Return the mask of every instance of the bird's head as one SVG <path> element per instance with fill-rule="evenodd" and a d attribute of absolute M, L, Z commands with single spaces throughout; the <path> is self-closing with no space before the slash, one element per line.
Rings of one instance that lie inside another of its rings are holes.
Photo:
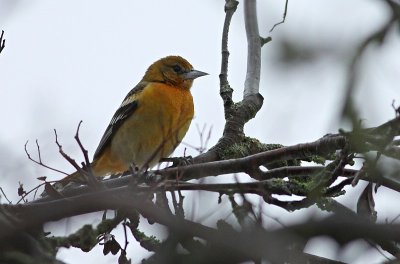
<path fill-rule="evenodd" d="M 202 76 L 207 75 L 207 73 L 195 70 L 194 70 L 192 65 L 188 61 L 183 58 L 179 56 L 168 56 L 153 63 L 147 70 L 142 80 L 149 82 L 160 82 L 179 87 L 185 89 L 190 89 L 193 83 L 194 79 Z"/>

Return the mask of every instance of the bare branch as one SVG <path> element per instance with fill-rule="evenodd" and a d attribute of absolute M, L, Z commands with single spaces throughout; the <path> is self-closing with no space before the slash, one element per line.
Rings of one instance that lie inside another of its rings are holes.
<path fill-rule="evenodd" d="M 3 29 L 0 37 L 0 53 L 2 52 L 5 47 L 5 39 L 3 39 L 4 31 Z"/>
<path fill-rule="evenodd" d="M 211 137 L 212 130 L 213 126 L 210 126 L 209 130 L 208 131 L 207 136 L 208 137 L 204 138 L 206 130 L 206 126 L 205 124 L 201 130 L 200 129 L 197 123 L 196 125 L 197 131 L 199 135 L 200 139 L 200 146 L 197 147 L 193 145 L 183 141 L 180 143 L 182 144 L 197 151 L 200 154 L 204 153 L 205 150 L 207 150 L 208 143 Z M 184 156 L 186 156 L 185 154 Z"/>
<path fill-rule="evenodd" d="M 251 193 L 263 196 L 268 193 L 271 194 L 291 195 L 293 194 L 303 196 L 308 195 L 307 190 L 303 190 L 289 181 L 281 181 L 275 179 L 287 177 L 298 177 L 302 176 L 298 172 L 300 167 L 293 167 L 294 174 L 291 171 L 292 167 L 287 169 L 289 175 L 279 175 L 271 179 L 263 180 L 254 182 L 234 183 L 220 183 L 216 184 L 200 183 L 190 183 L 182 181 L 170 180 L 164 180 L 161 184 L 153 186 L 135 186 L 135 194 L 146 193 L 155 193 L 164 191 L 168 191 L 172 192 L 177 191 L 204 191 L 217 192 L 221 194 L 238 193 Z M 111 189 L 114 188 L 121 190 L 132 180 L 132 177 L 137 177 L 137 175 L 130 177 L 126 176 L 118 179 L 107 180 L 103 181 L 104 185 Z M 353 170 L 346 169 L 340 175 L 349 178 L 325 192 L 329 196 L 338 192 L 346 185 L 350 184 L 354 174 Z M 65 197 L 71 197 L 89 192 L 89 187 L 83 186 L 78 188 L 62 191 L 61 194 Z M 311 167 L 307 170 L 311 173 L 303 176 L 311 176 L 315 178 L 319 175 L 313 175 L 312 172 L 318 172 L 323 170 L 323 167 Z M 34 202 L 41 202 L 48 201 L 50 198 L 43 198 Z M 159 171 L 160 175 L 164 174 L 165 170 Z M 199 168 L 190 168 L 195 165 L 186 167 L 195 170 Z M 176 171 L 177 168 L 167 169 Z"/>
<path fill-rule="evenodd" d="M 283 16 L 282 20 L 279 22 L 273 25 L 273 26 L 270 30 L 269 32 L 271 33 L 274 29 L 277 26 L 284 23 L 286 18 L 288 6 L 288 1 L 290 0 L 286 0 L 285 5 Z"/>
<path fill-rule="evenodd" d="M 11 204 L 13 203 L 7 198 L 7 197 L 3 189 L 2 188 L 1 186 L 0 189 L 0 190 L 4 197 L 10 205 Z M 1 195 L 0 197 L 1 199 Z"/>
<path fill-rule="evenodd" d="M 231 229 L 225 229 L 221 232 L 209 227 L 171 215 L 158 207 L 133 193 L 126 187 L 122 189 L 108 190 L 84 194 L 80 196 L 48 202 L 24 204 L 17 207 L 9 206 L 4 207 L 9 211 L 17 214 L 22 219 L 29 219 L 29 221 L 22 221 L 14 228 L 18 229 L 27 228 L 42 223 L 78 214 L 108 209 L 136 210 L 157 222 L 170 228 L 175 235 L 192 236 L 198 237 L 222 246 L 227 246 L 252 257 L 270 259 L 280 258 L 285 255 L 289 244 L 295 243 L 299 238 L 306 240 L 316 236 L 329 236 L 341 243 L 353 241 L 361 238 L 370 239 L 379 244 L 384 244 L 391 241 L 399 241 L 400 233 L 400 226 L 396 224 L 374 224 L 360 217 L 335 216 L 320 220 L 308 220 L 304 223 L 272 231 L 267 231 L 257 226 L 238 232 Z M 0 239 L 5 239 L 14 233 L 15 229 L 10 230 L 6 229 L 0 235 Z M 239 238 L 243 241 L 249 241 L 249 243 L 237 243 Z M 341 231 L 339 230 L 352 230 L 352 232 Z"/>
<path fill-rule="evenodd" d="M 84 148 L 82 143 L 81 142 L 79 137 L 79 133 L 80 127 L 82 123 L 82 120 L 81 120 L 78 125 L 75 136 L 74 137 L 78 144 L 81 150 L 84 155 L 85 162 L 89 169 L 89 167 L 90 161 L 88 155 L 88 151 Z"/>
<path fill-rule="evenodd" d="M 360 62 L 365 51 L 370 44 L 375 43 L 382 44 L 387 36 L 390 29 L 395 25 L 397 25 L 397 13 L 393 12 L 392 16 L 387 23 L 386 23 L 379 29 L 372 34 L 360 44 L 357 50 L 348 67 L 347 76 L 346 89 L 344 97 L 344 102 L 342 110 L 342 117 L 349 118 L 352 122 L 354 128 L 359 126 L 358 114 L 354 106 L 353 95 L 355 92 L 359 75 L 359 68 Z M 390 1 L 385 1 L 390 5 Z"/>
<path fill-rule="evenodd" d="M 85 175 L 87 179 L 89 185 L 93 186 L 97 186 L 100 187 L 101 185 L 97 178 L 95 176 L 92 169 L 90 161 L 88 156 L 88 152 L 83 146 L 79 137 L 79 133 L 80 127 L 82 123 L 82 120 L 81 120 L 78 125 L 76 133 L 74 137 L 78 144 L 84 156 L 85 161 L 86 162 L 82 163 L 83 167 L 87 172 Z"/>
<path fill-rule="evenodd" d="M 256 11 L 255 0 L 249 0 L 245 2 L 245 21 L 248 44 L 247 71 L 243 96 L 243 100 L 237 103 L 233 103 L 232 96 L 233 91 L 228 82 L 227 77 L 228 57 L 229 53 L 227 48 L 228 30 L 231 17 L 237 5 L 237 1 L 231 1 L 227 0 L 225 8 L 227 12 L 224 25 L 222 47 L 222 52 L 223 58 L 221 67 L 220 82 L 220 93 L 224 103 L 225 117 L 226 122 L 225 125 L 223 135 L 219 140 L 217 144 L 208 151 L 198 156 L 193 159 L 194 163 L 199 163 L 212 161 L 221 159 L 223 155 L 224 150 L 233 145 L 242 143 L 245 138 L 243 131 L 245 125 L 250 119 L 254 118 L 257 113 L 261 108 L 263 103 L 263 97 L 258 93 L 259 87 L 261 60 L 261 37 L 259 36 L 258 29 Z"/>
<path fill-rule="evenodd" d="M 93 174 L 91 170 L 88 170 L 88 167 L 90 167 L 90 162 L 88 166 L 87 167 L 85 163 L 82 163 L 83 167 L 83 168 L 80 167 L 77 162 L 64 152 L 61 144 L 59 143 L 56 129 L 54 129 L 55 137 L 55 142 L 57 145 L 59 149 L 59 153 L 75 168 L 80 175 L 82 175 L 91 187 L 100 188 L 102 187 L 102 183 L 98 181 L 94 175 Z M 79 123 L 76 136 L 77 134 L 78 136 L 79 127 L 80 123 Z M 74 175 L 72 174 L 62 180 L 66 180 L 69 176 Z M 82 145 L 83 151 L 84 149 Z M 78 145 L 80 142 L 79 140 Z"/>
<path fill-rule="evenodd" d="M 126 227 L 127 229 L 127 222 L 125 218 L 123 224 L 124 236 L 125 242 L 123 250 L 125 253 L 127 249 L 127 247 L 129 243 L 127 236 L 127 232 Z"/>
<path fill-rule="evenodd" d="M 285 147 L 279 144 L 264 144 L 257 140 L 246 136 L 244 126 L 262 108 L 263 98 L 260 93 L 261 47 L 272 38 L 261 38 L 258 30 L 256 0 L 243 0 L 248 49 L 246 79 L 244 83 L 243 100 L 237 103 L 232 100 L 233 90 L 228 83 L 228 35 L 232 17 L 238 5 L 237 0 L 225 0 L 226 13 L 222 37 L 222 57 L 220 79 L 220 93 L 224 103 L 226 121 L 223 135 L 215 146 L 208 151 L 199 155 L 196 164 L 147 172 L 147 164 L 140 169 L 131 167 L 131 172 L 119 178 L 101 181 L 102 188 L 94 189 L 91 182 L 98 182 L 92 172 L 88 153 L 79 138 L 80 122 L 76 131 L 75 138 L 84 156 L 82 167 L 64 152 L 55 132 L 56 143 L 62 156 L 75 167 L 78 173 L 85 177 L 89 185 L 62 191 L 22 205 L 0 205 L 0 248 L 9 246 L 10 239 L 20 242 L 18 238 L 46 222 L 81 214 L 109 209 L 124 213 L 118 219 L 123 222 L 125 244 L 123 248 L 109 231 L 99 225 L 96 231 L 104 235 L 104 245 L 112 241 L 120 253 L 119 263 L 130 263 L 125 254 L 128 244 L 127 226 L 143 248 L 154 251 L 154 263 L 193 263 L 186 258 L 203 257 L 199 262 L 214 263 L 218 255 L 218 263 L 260 262 L 282 263 L 286 262 L 341 263 L 336 261 L 321 258 L 301 252 L 312 237 L 328 236 L 342 245 L 352 241 L 363 239 L 395 256 L 399 256 L 400 224 L 378 224 L 371 222 L 338 203 L 332 198 L 344 194 L 343 188 L 360 180 L 369 181 L 369 186 L 358 201 L 358 212 L 365 211 L 367 216 L 374 213 L 372 182 L 400 192 L 400 183 L 395 178 L 399 172 L 398 167 L 389 172 L 381 170 L 382 160 L 371 162 L 371 154 L 388 157 L 400 160 L 400 108 L 394 107 L 396 118 L 378 127 L 363 129 L 358 121 L 352 98 L 348 98 L 344 108 L 353 122 L 353 131 L 324 136 L 317 141 Z M 219 193 L 218 204 L 228 196 L 233 208 L 232 212 L 237 218 L 242 228 L 237 230 L 221 219 L 216 223 L 217 227 L 213 228 L 185 219 L 183 191 L 203 191 Z M 266 202 L 289 211 L 317 205 L 319 209 L 329 211 L 333 216 L 325 219 L 309 219 L 303 223 L 272 230 L 266 229 L 267 223 L 263 223 L 263 210 Z M 140 216 L 152 223 L 158 223 L 168 228 L 168 237 L 162 242 L 147 236 L 138 230 Z M 235 176 L 236 182 L 208 184 L 203 178 L 209 176 L 221 176 L 233 173 L 247 173 L 252 179 L 242 182 Z M 178 134 L 169 127 L 160 127 L 167 135 L 148 161 L 152 161 L 162 156 L 164 143 L 179 144 Z M 356 55 L 350 65 L 347 92 L 352 96 L 361 58 Z M 382 42 L 392 26 L 386 25 L 360 47 L 359 54 L 373 41 Z M 360 170 L 344 168 L 353 165 L 355 155 L 366 161 Z M 202 152 L 207 143 L 205 128 L 199 130 L 201 147 L 197 149 Z M 28 194 L 20 183 L 18 192 L 25 203 Z M 36 142 L 38 154 L 37 164 L 43 164 L 38 141 Z M 287 0 L 282 21 L 274 25 L 271 30 L 285 21 L 288 5 Z M 302 161 L 315 162 L 318 166 L 300 166 Z M 40 177 L 46 188 L 54 188 L 44 177 Z M 258 206 L 250 200 L 248 194 L 259 199 Z M 156 181 L 148 181 L 149 173 L 158 177 Z M 0 51 L 4 47 L 3 32 L 0 38 Z M 301 200 L 285 198 L 291 195 L 299 195 Z M 399 19 L 393 16 L 389 23 L 394 25 Z M 176 249 L 181 247 L 188 251 L 183 254 Z M 172 202 L 168 201 L 167 192 L 171 192 Z M 92 239 L 92 247 L 99 241 Z M 25 144 L 26 155 L 31 158 Z M 186 181 L 200 178 L 194 183 Z M 398 6 L 391 11 L 398 13 Z M 116 225 L 106 225 L 113 229 Z M 389 5 L 393 1 L 385 0 Z M 175 210 L 170 210 L 171 203 Z"/>
<path fill-rule="evenodd" d="M 34 188 L 27 192 L 25 192 L 25 195 L 19 199 L 16 203 L 17 204 L 21 203 L 22 201 L 27 202 L 24 200 L 26 199 L 24 198 L 33 192 L 35 192 L 36 194 L 36 192 L 41 186 L 45 185 L 46 182 L 44 182 L 40 184 L 34 187 Z"/>
<path fill-rule="evenodd" d="M 268 163 L 272 163 L 278 161 L 308 158 L 314 155 L 319 155 L 323 156 L 333 152 L 337 149 L 343 148 L 345 143 L 345 137 L 340 135 L 332 136 L 324 137 L 316 141 L 309 143 L 304 143 L 263 152 L 245 157 L 241 158 L 210 162 L 203 164 L 196 164 L 186 167 L 179 168 L 180 173 L 183 175 L 181 179 L 185 179 L 186 180 L 201 177 L 200 175 L 204 175 L 213 176 L 223 174 L 238 172 L 252 172 L 252 168 L 259 168 L 257 167 Z M 167 170 L 157 172 L 164 175 L 169 174 L 169 169 L 165 169 Z"/>
<path fill-rule="evenodd" d="M 37 160 L 33 159 L 27 149 L 27 146 L 28 142 L 27 140 L 24 146 L 24 149 L 26 154 L 28 158 L 28 159 L 37 164 L 43 167 L 51 170 L 57 172 L 61 173 L 65 175 L 68 175 L 68 173 L 62 171 L 49 166 L 43 163 L 41 158 L 41 154 L 40 147 L 37 139 L 36 142 L 36 143 L 38 155 L 39 160 Z"/>
<path fill-rule="evenodd" d="M 323 157 L 340 149 L 346 147 L 346 137 L 344 133 L 338 135 L 328 135 L 314 142 L 279 148 L 240 158 L 197 164 L 174 168 L 169 168 L 155 171 L 150 173 L 161 176 L 162 179 L 186 180 L 203 178 L 203 177 L 242 172 L 247 173 L 254 178 L 253 171 L 263 164 L 277 161 L 308 158 L 314 156 L 319 156 Z M 293 177 L 330 177 L 322 181 L 330 185 L 333 179 L 339 176 L 349 177 L 349 180 L 344 181 L 331 188 L 326 192 L 333 195 L 339 192 L 343 187 L 351 182 L 356 174 L 358 170 L 345 169 L 340 165 L 342 159 L 339 155 L 338 165 L 334 162 L 330 164 L 332 168 L 328 169 L 323 166 L 305 167 L 283 167 L 269 170 L 265 172 L 258 173 L 255 178 L 259 180 L 263 180 L 276 178 Z M 201 185 L 185 185 L 185 183 L 180 182 L 181 187 L 170 185 L 167 190 L 171 191 L 182 190 L 206 190 L 223 192 L 235 187 L 229 185 L 211 186 Z M 132 176 L 102 181 L 107 188 L 115 188 L 124 186 L 131 182 L 133 176 L 134 182 L 141 181 L 147 177 L 145 173 L 133 173 Z M 393 179 L 386 177 L 380 177 L 373 173 L 369 173 L 362 179 L 369 181 L 378 183 L 393 190 L 400 191 L 400 183 Z M 364 129 L 370 133 L 376 133 L 384 128 L 393 130 L 395 125 L 400 126 L 397 118 L 377 127 Z M 90 189 L 78 188 L 61 193 L 66 197 L 84 193 Z M 287 188 L 292 189 L 284 184 L 280 186 L 274 185 L 270 188 L 277 187 L 276 192 L 287 192 Z M 305 190 L 298 189 L 292 192 L 302 195 L 307 195 Z M 315 200 L 303 201 L 303 208 L 306 202 L 311 205 Z M 251 184 L 247 186 L 243 184 L 243 189 L 254 188 Z M 161 190 L 157 186 L 153 186 L 153 191 Z M 347 137 L 352 137 L 348 132 Z M 162 184 L 168 184 L 164 180 Z"/>
<path fill-rule="evenodd" d="M 230 86 L 228 80 L 228 66 L 229 56 L 228 43 L 229 29 L 232 17 L 236 10 L 239 2 L 235 0 L 226 0 L 225 6 L 224 8 L 226 13 L 224 23 L 222 37 L 221 51 L 222 55 L 221 66 L 221 71 L 219 76 L 220 80 L 220 94 L 222 98 L 224 103 L 224 107 L 226 107 L 233 103 L 232 98 L 233 89 Z"/>
<path fill-rule="evenodd" d="M 54 129 L 55 137 L 55 142 L 59 149 L 59 153 L 72 165 L 75 169 L 81 173 L 85 173 L 84 172 L 80 166 L 79 166 L 77 162 L 64 152 L 62 146 L 59 142 L 58 139 L 58 135 L 56 129 Z"/>
<path fill-rule="evenodd" d="M 247 68 L 246 78 L 244 86 L 244 98 L 250 95 L 254 95 L 259 93 L 260 72 L 261 66 L 261 41 L 258 26 L 257 17 L 256 0 L 246 0 L 244 3 L 244 7 L 245 25 L 248 45 Z"/>

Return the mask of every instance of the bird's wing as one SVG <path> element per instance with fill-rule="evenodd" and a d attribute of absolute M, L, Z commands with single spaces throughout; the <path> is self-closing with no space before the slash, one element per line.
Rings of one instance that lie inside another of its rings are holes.
<path fill-rule="evenodd" d="M 113 137 L 118 129 L 126 119 L 134 113 L 138 106 L 138 99 L 137 101 L 138 96 L 148 83 L 146 82 L 141 82 L 135 86 L 127 95 L 124 99 L 122 103 L 115 113 L 110 122 L 104 133 L 96 150 L 94 155 L 94 159 L 100 156 L 105 149 L 110 143 Z"/>

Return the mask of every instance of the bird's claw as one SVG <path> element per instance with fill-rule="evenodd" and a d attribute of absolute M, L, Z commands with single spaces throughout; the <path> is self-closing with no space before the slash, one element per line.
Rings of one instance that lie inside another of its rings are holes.
<path fill-rule="evenodd" d="M 157 172 L 151 171 L 147 171 L 142 174 L 143 176 L 142 181 L 149 185 L 157 183 L 161 181 L 162 179 L 161 175 L 156 173 Z"/>
<path fill-rule="evenodd" d="M 165 158 L 161 159 L 161 162 L 172 162 L 172 164 L 170 167 L 188 166 L 189 165 L 193 164 L 193 160 L 192 156 L 186 156 L 184 157 L 175 157 Z"/>

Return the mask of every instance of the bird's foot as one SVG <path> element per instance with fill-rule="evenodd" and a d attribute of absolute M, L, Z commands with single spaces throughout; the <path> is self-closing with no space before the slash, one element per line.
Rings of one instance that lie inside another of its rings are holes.
<path fill-rule="evenodd" d="M 146 171 L 142 173 L 142 178 L 141 180 L 145 183 L 149 185 L 153 185 L 158 183 L 163 180 L 160 174 L 158 174 L 154 171 Z"/>
<path fill-rule="evenodd" d="M 193 164 L 193 160 L 192 156 L 187 156 L 185 157 L 175 157 L 163 158 L 159 161 L 164 162 L 172 162 L 172 164 L 170 167 L 188 166 L 189 165 Z"/>

